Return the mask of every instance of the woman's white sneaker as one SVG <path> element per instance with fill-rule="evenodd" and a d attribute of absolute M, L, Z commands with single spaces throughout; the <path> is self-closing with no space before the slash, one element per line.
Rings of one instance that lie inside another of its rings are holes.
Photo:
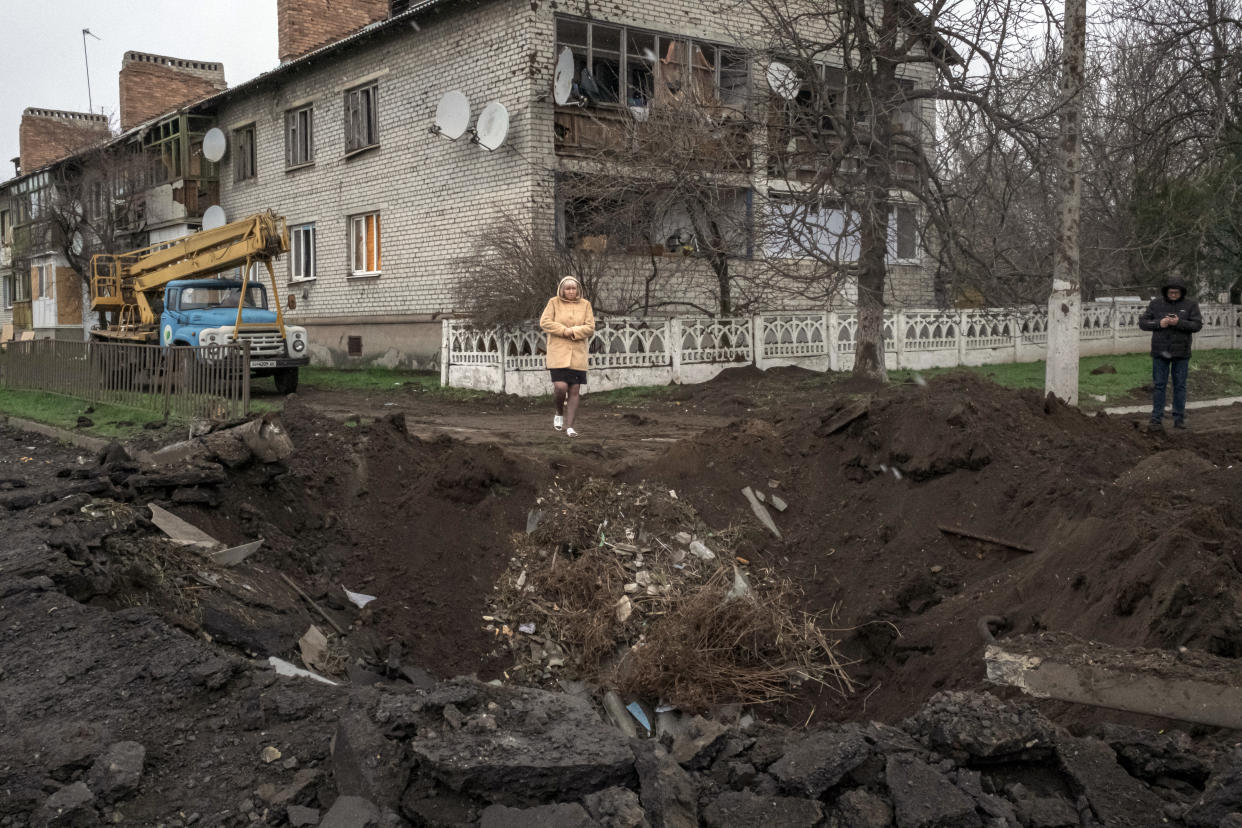
<path fill-rule="evenodd" d="M 578 432 L 573 428 L 571 427 L 566 430 L 566 435 L 569 437 L 578 437 Z"/>
<path fill-rule="evenodd" d="M 553 425 L 554 429 L 560 431 L 563 427 L 563 421 L 564 419 L 562 415 L 554 415 Z"/>

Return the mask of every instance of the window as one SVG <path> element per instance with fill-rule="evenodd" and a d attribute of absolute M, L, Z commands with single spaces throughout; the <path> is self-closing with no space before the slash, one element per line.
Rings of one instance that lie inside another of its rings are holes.
<path fill-rule="evenodd" d="M 352 152 L 377 145 L 379 141 L 377 109 L 378 109 L 378 83 L 371 84 L 350 90 L 345 93 L 345 124 L 346 152 Z"/>
<path fill-rule="evenodd" d="M 315 227 L 314 222 L 290 227 L 290 268 L 289 277 L 291 281 L 311 280 L 315 278 Z"/>
<path fill-rule="evenodd" d="M 9 299 L 10 303 L 23 302 L 31 301 L 31 280 L 25 276 L 24 272 L 14 271 L 7 278 L 11 284 L 11 288 L 9 292 Z"/>
<path fill-rule="evenodd" d="M 351 275 L 358 276 L 379 275 L 381 267 L 380 214 L 376 212 L 350 217 L 350 249 Z"/>
<path fill-rule="evenodd" d="M 689 99 L 703 105 L 723 105 L 743 110 L 746 101 L 748 69 L 744 53 L 703 42 L 629 28 L 574 19 L 557 19 L 557 51 L 568 46 L 575 57 L 573 94 L 594 98 L 596 103 L 645 108 L 651 103 Z"/>
<path fill-rule="evenodd" d="M 48 299 L 53 298 L 54 293 L 54 278 L 51 264 L 45 264 L 43 265 L 36 265 L 32 268 L 34 277 L 32 280 L 35 284 L 35 299 Z"/>
<path fill-rule="evenodd" d="M 887 256 L 890 261 L 914 261 L 918 259 L 917 226 L 917 213 L 914 207 L 896 207 L 890 215 L 887 239 Z"/>
<path fill-rule="evenodd" d="M 235 182 L 239 182 L 254 178 L 256 174 L 256 160 L 255 125 L 251 125 L 233 131 L 234 138 L 233 145 L 234 152 L 233 161 Z"/>
<path fill-rule="evenodd" d="M 4 276 L 2 281 L 0 281 L 0 292 L 2 292 L 0 306 L 6 309 L 12 308 L 13 302 L 14 287 L 13 283 L 14 279 L 12 272 L 8 272 Z"/>
<path fill-rule="evenodd" d="M 859 215 L 839 202 L 803 203 L 791 198 L 772 198 L 765 254 L 770 258 L 814 258 L 822 261 L 851 262 L 858 260 L 860 238 Z"/>
<path fill-rule="evenodd" d="M 294 167 L 312 163 L 314 159 L 313 142 L 313 109 L 310 105 L 286 112 L 285 119 L 286 151 L 286 167 Z"/>
<path fill-rule="evenodd" d="M 4 210 L 0 212 L 0 244 L 7 245 L 12 244 L 11 232 L 12 226 L 10 210 Z"/>
<path fill-rule="evenodd" d="M 183 288 L 173 300 L 172 306 L 181 311 L 226 308 L 237 308 L 242 298 L 241 284 L 227 282 L 218 287 L 204 287 L 200 286 Z M 259 284 L 249 283 L 246 287 L 244 307 L 256 309 L 268 309 L 265 286 Z"/>

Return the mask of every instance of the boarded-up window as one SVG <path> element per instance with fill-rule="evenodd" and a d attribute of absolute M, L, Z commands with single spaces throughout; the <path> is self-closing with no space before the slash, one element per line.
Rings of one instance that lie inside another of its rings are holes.
<path fill-rule="evenodd" d="M 350 217 L 350 246 L 351 274 L 355 276 L 368 275 L 378 275 L 381 270 L 380 214 L 376 212 Z"/>
<path fill-rule="evenodd" d="M 83 307 L 82 284 L 78 276 L 71 268 L 63 267 L 57 267 L 55 271 L 57 306 L 57 320 L 60 325 L 80 325 L 83 320 Z"/>

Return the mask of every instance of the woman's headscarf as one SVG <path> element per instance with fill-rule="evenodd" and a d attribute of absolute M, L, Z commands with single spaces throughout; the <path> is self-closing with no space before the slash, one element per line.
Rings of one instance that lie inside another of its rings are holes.
<path fill-rule="evenodd" d="M 563 292 L 565 285 L 571 282 L 578 287 L 579 299 L 583 298 L 582 293 L 582 288 L 579 280 L 572 276 L 565 276 L 558 282 L 557 293 L 558 298 L 565 299 Z"/>

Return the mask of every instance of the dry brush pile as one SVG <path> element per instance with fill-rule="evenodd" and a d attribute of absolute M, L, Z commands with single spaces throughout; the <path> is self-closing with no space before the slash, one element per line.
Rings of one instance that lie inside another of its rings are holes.
<path fill-rule="evenodd" d="M 528 532 L 513 535 L 514 555 L 496 593 L 486 629 L 507 642 L 517 662 L 508 675 L 512 680 L 537 684 L 567 678 L 618 689 L 624 696 L 694 712 L 727 703 L 765 703 L 791 696 L 803 682 L 817 682 L 845 695 L 853 686 L 824 620 L 797 609 L 795 584 L 732 553 L 740 533 L 734 528 L 711 532 L 690 506 L 671 492 L 647 484 L 621 485 L 606 480 L 590 479 L 570 484 L 557 481 L 540 499 Z"/>

